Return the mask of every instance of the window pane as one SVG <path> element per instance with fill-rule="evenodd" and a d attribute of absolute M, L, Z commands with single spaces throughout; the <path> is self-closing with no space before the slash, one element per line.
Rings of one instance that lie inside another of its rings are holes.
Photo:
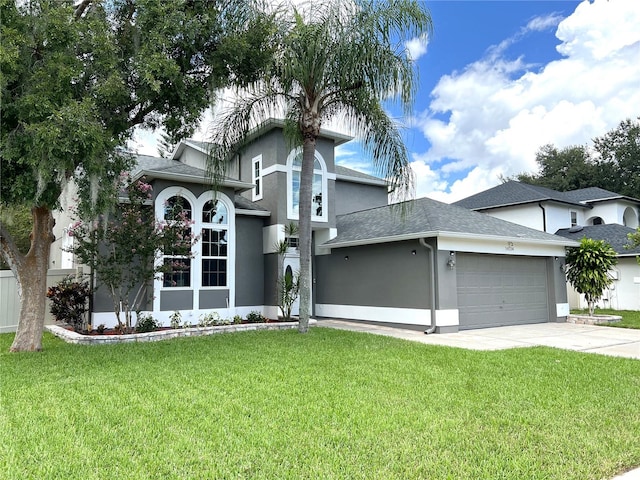
<path fill-rule="evenodd" d="M 192 209 L 191 205 L 189 201 L 180 196 L 172 196 L 165 202 L 164 215 L 165 220 L 175 220 L 180 218 L 182 213 L 185 219 L 192 220 Z"/>
<path fill-rule="evenodd" d="M 228 222 L 227 208 L 223 202 L 217 201 L 214 205 L 214 201 L 209 201 L 204 204 L 202 215 L 202 221 L 205 223 L 224 224 L 225 226 Z"/>
<path fill-rule="evenodd" d="M 227 259 L 202 259 L 202 286 L 226 286 L 227 270 Z"/>
<path fill-rule="evenodd" d="M 301 175 L 299 171 L 292 171 L 292 204 L 293 210 L 297 215 L 299 208 L 299 202 L 300 180 L 300 175 Z"/>
<path fill-rule="evenodd" d="M 211 229 L 202 229 L 201 241 L 202 243 L 202 256 L 204 257 L 227 256 L 227 231 L 225 230 L 220 231 Z"/>
<path fill-rule="evenodd" d="M 190 284 L 191 259 L 173 258 L 164 258 L 164 265 L 166 270 L 163 274 L 163 287 L 189 287 Z"/>
<path fill-rule="evenodd" d="M 322 214 L 322 175 L 318 174 L 314 174 L 313 180 L 312 191 L 312 215 L 321 216 Z"/>

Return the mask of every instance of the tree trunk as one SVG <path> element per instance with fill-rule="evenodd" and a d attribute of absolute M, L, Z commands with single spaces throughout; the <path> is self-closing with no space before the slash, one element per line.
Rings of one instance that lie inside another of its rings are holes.
<path fill-rule="evenodd" d="M 50 252 L 50 247 L 54 239 L 52 230 L 54 223 L 51 211 L 46 207 L 37 207 L 32 209 L 33 223 L 33 229 L 31 235 L 31 246 L 29 252 L 16 263 L 12 268 L 16 277 L 21 304 L 19 322 L 13 343 L 10 348 L 10 352 L 27 351 L 38 351 L 42 349 L 42 336 L 44 327 L 45 311 L 46 306 L 47 274 Z"/>
<path fill-rule="evenodd" d="M 301 170 L 299 204 L 299 237 L 300 259 L 300 286 L 299 290 L 300 296 L 299 329 L 299 333 L 306 333 L 308 329 L 311 306 L 311 244 L 312 236 L 311 219 L 312 189 L 313 173 L 316 144 L 316 136 L 312 135 L 304 135 L 302 167 Z"/>

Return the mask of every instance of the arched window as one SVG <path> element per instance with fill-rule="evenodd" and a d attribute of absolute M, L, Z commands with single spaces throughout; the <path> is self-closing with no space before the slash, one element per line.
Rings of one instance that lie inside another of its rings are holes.
<path fill-rule="evenodd" d="M 312 186 L 312 220 L 317 221 L 327 221 L 327 186 L 326 165 L 321 155 L 317 151 L 314 162 Z M 299 219 L 299 197 L 302 165 L 302 149 L 297 149 L 290 153 L 288 161 L 289 173 L 287 193 L 288 193 L 288 217 L 291 219 Z"/>
<path fill-rule="evenodd" d="M 163 287 L 167 288 L 184 287 L 191 287 L 191 259 L 177 254 L 176 250 L 171 250 L 171 246 L 167 246 L 163 252 L 163 262 L 165 269 L 163 273 Z M 164 201 L 163 209 L 164 211 L 163 220 L 169 224 L 174 221 L 179 220 L 186 220 L 191 221 L 193 218 L 193 211 L 191 202 L 181 195 L 177 194 L 170 197 Z M 191 229 L 189 226 L 182 234 L 183 238 L 187 239 L 191 239 Z"/>
<path fill-rule="evenodd" d="M 219 200 L 208 200 L 203 204 L 201 222 L 202 220 L 200 241 L 201 247 L 201 287 L 224 287 L 228 285 L 228 228 L 229 224 L 228 215 L 228 210 L 225 204 Z"/>

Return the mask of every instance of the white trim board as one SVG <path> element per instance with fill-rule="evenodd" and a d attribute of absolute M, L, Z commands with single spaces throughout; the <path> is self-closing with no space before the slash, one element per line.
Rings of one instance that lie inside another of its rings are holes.
<path fill-rule="evenodd" d="M 402 324 L 421 325 L 427 326 L 431 325 L 431 314 L 430 309 L 418 309 L 387 307 L 380 307 L 347 305 L 325 304 L 316 304 L 315 314 L 319 317 L 338 318 L 371 321 Z M 459 314 L 458 309 L 448 309 L 446 310 L 436 310 L 436 326 L 442 327 L 447 326 L 459 326 Z"/>

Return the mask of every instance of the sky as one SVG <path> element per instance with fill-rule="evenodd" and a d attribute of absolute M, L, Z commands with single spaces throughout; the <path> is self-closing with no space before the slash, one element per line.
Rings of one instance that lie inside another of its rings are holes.
<path fill-rule="evenodd" d="M 426 5 L 433 19 L 433 31 L 429 38 L 412 40 L 407 46 L 418 69 L 419 85 L 412 118 L 403 118 L 391 108 L 388 113 L 400 124 L 416 178 L 416 197 L 426 196 L 449 203 L 499 184 L 500 178 L 537 170 L 535 152 L 546 143 L 560 147 L 589 144 L 592 139 L 614 129 L 623 119 L 640 117 L 640 0 L 545 1 L 427 0 Z M 354 140 L 337 148 L 336 163 L 367 172 L 372 166 Z M 138 153 L 157 154 L 154 136 L 147 133 L 138 135 Z"/>

